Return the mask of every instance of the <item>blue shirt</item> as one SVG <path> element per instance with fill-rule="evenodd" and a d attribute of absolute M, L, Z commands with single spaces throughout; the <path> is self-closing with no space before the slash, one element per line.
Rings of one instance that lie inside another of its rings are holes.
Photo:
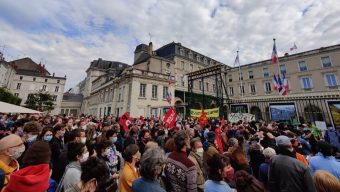
<path fill-rule="evenodd" d="M 143 177 L 141 177 L 133 181 L 132 188 L 132 192 L 167 192 L 160 186 L 159 182 L 147 179 Z"/>
<path fill-rule="evenodd" d="M 332 174 L 340 180 L 340 162 L 337 162 L 334 157 L 324 157 L 320 152 L 315 155 L 315 156 L 310 158 L 309 162 L 312 173 L 313 174 L 318 170 L 323 170 L 327 171 Z"/>
<path fill-rule="evenodd" d="M 231 188 L 230 187 L 226 182 L 222 181 L 216 182 L 218 181 L 207 180 L 204 185 L 204 191 L 207 192 L 232 192 Z"/>

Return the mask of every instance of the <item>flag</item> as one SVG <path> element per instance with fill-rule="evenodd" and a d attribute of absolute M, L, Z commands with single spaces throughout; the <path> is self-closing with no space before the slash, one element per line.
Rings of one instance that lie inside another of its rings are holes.
<path fill-rule="evenodd" d="M 293 47 L 290 48 L 290 51 L 292 51 L 296 49 L 297 49 L 297 47 L 295 43 L 294 43 Z"/>
<path fill-rule="evenodd" d="M 129 128 L 128 127 L 131 123 L 132 122 L 130 118 L 128 113 L 127 112 L 125 113 L 120 117 L 120 121 L 119 121 L 121 125 L 122 125 L 125 132 L 128 132 Z"/>
<path fill-rule="evenodd" d="M 275 40 L 274 38 L 274 42 L 272 54 L 272 61 L 274 64 L 277 63 L 278 59 L 276 47 Z"/>
<path fill-rule="evenodd" d="M 274 91 L 278 91 L 278 82 L 276 77 L 274 73 L 273 85 L 274 83 Z"/>
<path fill-rule="evenodd" d="M 173 107 L 172 106 L 166 114 L 164 118 L 164 123 L 170 127 L 171 128 L 173 128 L 177 118 L 177 115 Z"/>
<path fill-rule="evenodd" d="M 139 120 L 141 124 L 144 124 L 145 123 L 144 118 L 143 116 L 140 116 Z"/>
<path fill-rule="evenodd" d="M 169 103 L 170 105 L 172 101 L 172 96 L 171 92 L 167 92 L 166 95 L 166 99 Z"/>
<path fill-rule="evenodd" d="M 224 126 L 225 125 L 225 121 L 223 117 L 221 121 L 221 126 Z"/>
<path fill-rule="evenodd" d="M 289 86 L 288 81 L 285 75 L 285 73 L 283 73 L 283 85 L 287 91 L 289 88 Z"/>
<path fill-rule="evenodd" d="M 199 119 L 199 122 L 202 128 L 207 122 L 207 118 L 203 108 L 202 107 L 201 115 Z"/>
<path fill-rule="evenodd" d="M 279 75 L 278 76 L 278 88 L 279 94 L 283 96 L 286 95 L 286 90 L 284 85 L 283 87 L 283 84 Z"/>
<path fill-rule="evenodd" d="M 240 65 L 238 52 L 237 51 L 237 55 L 234 62 L 234 67 L 237 66 L 239 66 Z"/>

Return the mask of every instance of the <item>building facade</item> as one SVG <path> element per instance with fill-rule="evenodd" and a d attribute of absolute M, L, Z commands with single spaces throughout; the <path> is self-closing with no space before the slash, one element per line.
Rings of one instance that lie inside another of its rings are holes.
<path fill-rule="evenodd" d="M 45 65 L 35 63 L 32 59 L 28 58 L 23 58 L 9 62 L 10 68 L 6 72 L 6 80 L 3 84 L 3 86 L 12 92 L 16 96 L 22 99 L 21 103 L 20 105 L 24 106 L 26 101 L 30 95 L 36 93 L 40 91 L 48 93 L 53 96 L 53 100 L 55 105 L 52 114 L 58 114 L 60 111 L 60 107 L 62 99 L 65 84 L 66 80 L 66 76 L 64 77 L 56 77 L 53 73 L 52 75 L 46 70 Z"/>
<path fill-rule="evenodd" d="M 272 120 L 276 120 L 280 115 L 275 116 L 273 111 L 277 111 L 277 105 L 282 107 L 290 105 L 295 107 L 296 117 L 291 121 L 300 122 L 304 122 L 308 121 L 312 122 L 319 121 L 325 122 L 328 126 L 332 126 L 336 119 L 338 125 L 337 115 L 330 110 L 330 103 L 336 103 L 340 98 L 339 82 L 340 70 L 340 45 L 336 45 L 290 55 L 287 54 L 283 57 L 279 57 L 279 63 L 274 64 L 271 60 L 267 60 L 244 65 L 239 68 L 237 67 L 227 69 L 224 77 L 230 99 L 229 103 L 231 111 L 237 112 L 238 110 L 255 114 L 257 119 Z M 284 73 L 289 85 L 286 96 L 282 96 L 276 91 L 274 91 L 274 74 L 279 75 L 282 82 Z"/>

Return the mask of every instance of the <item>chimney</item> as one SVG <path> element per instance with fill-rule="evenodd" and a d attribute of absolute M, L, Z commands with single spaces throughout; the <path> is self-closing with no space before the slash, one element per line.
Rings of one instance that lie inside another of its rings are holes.
<path fill-rule="evenodd" d="M 52 76 L 53 76 L 54 78 L 55 74 L 54 72 Z"/>
<path fill-rule="evenodd" d="M 150 42 L 148 48 L 148 53 L 151 57 L 153 50 L 153 46 L 152 42 Z"/>

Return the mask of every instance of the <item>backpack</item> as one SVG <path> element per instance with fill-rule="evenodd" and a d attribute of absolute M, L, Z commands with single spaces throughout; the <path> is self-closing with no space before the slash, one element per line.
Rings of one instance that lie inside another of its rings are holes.
<path fill-rule="evenodd" d="M 5 178 L 5 173 L 1 168 L 0 171 L 0 192 L 4 186 Z"/>

